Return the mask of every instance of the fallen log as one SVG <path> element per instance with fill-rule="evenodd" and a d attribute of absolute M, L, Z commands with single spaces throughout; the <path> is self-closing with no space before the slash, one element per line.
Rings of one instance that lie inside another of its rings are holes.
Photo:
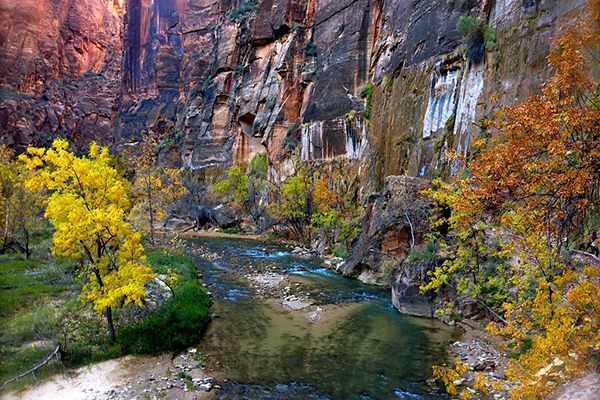
<path fill-rule="evenodd" d="M 21 378 L 29 374 L 29 373 L 33 374 L 35 380 L 35 376 L 34 371 L 35 371 L 43 366 L 49 362 L 52 358 L 56 356 L 58 359 L 57 355 L 59 351 L 61 346 L 60 347 L 60 343 L 53 352 L 43 361 L 39 364 L 33 368 L 23 373 L 4 382 L 2 386 L 0 387 L 0 391 L 5 388 L 7 384 L 16 380 L 17 381 Z"/>

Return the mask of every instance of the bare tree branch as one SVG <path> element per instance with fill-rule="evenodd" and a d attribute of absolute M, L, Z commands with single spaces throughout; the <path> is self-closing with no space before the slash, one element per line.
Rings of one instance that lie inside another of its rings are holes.
<path fill-rule="evenodd" d="M 34 371 L 40 368 L 49 362 L 53 357 L 57 355 L 61 347 L 59 343 L 56 348 L 44 361 L 33 368 L 23 373 L 4 382 L 2 386 L 0 387 L 0 391 L 5 388 L 7 384 L 11 382 L 16 380 L 16 381 L 30 373 L 32 373 L 35 379 Z"/>

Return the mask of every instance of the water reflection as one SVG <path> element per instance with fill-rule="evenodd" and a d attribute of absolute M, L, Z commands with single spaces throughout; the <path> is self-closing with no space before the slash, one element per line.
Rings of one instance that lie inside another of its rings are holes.
<path fill-rule="evenodd" d="M 422 384 L 423 379 L 431 378 L 431 365 L 447 362 L 448 342 L 459 339 L 459 332 L 434 320 L 401 316 L 391 305 L 389 291 L 381 288 L 365 286 L 358 282 L 341 277 L 328 269 L 317 259 L 305 259 L 289 253 L 285 248 L 269 245 L 265 252 L 265 245 L 256 241 L 204 238 L 189 239 L 197 244 L 208 247 L 223 257 L 213 262 L 203 262 L 204 278 L 215 298 L 215 310 L 221 317 L 213 321 L 201 346 L 204 353 L 214 354 L 223 365 L 224 373 L 229 380 L 216 398 L 228 399 L 430 399 L 438 396 L 427 392 Z M 246 284 L 233 277 L 231 272 L 243 266 L 258 264 L 268 262 L 290 275 L 290 280 L 299 281 L 314 303 L 322 308 L 323 319 L 315 324 L 302 316 L 302 311 L 290 312 L 272 300 L 259 299 Z"/>

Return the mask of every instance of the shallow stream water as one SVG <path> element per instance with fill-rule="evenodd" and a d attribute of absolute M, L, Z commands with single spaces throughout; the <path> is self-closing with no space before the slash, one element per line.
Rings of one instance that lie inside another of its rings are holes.
<path fill-rule="evenodd" d="M 214 319 L 200 346 L 201 351 L 219 361 L 221 391 L 216 397 L 220 399 L 432 399 L 440 396 L 427 390 L 424 380 L 432 377 L 431 366 L 448 362 L 449 342 L 460 339 L 460 332 L 435 320 L 405 316 L 398 313 L 392 306 L 389 289 L 363 285 L 357 281 L 345 278 L 328 269 L 320 259 L 292 255 L 289 248 L 248 240 L 216 238 L 191 238 L 194 245 L 210 249 L 220 257 L 212 261 L 199 261 L 208 288 L 213 294 L 214 310 L 220 317 Z M 290 286 L 306 295 L 313 305 L 306 309 L 292 312 L 281 306 L 276 299 L 259 295 L 249 281 L 239 277 L 251 273 L 255 268 L 286 276 L 282 286 Z M 303 315 L 312 310 L 318 310 L 322 319 L 314 323 Z"/>

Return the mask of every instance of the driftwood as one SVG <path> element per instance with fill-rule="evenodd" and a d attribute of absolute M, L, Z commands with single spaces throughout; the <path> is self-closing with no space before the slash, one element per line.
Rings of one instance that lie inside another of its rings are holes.
<path fill-rule="evenodd" d="M 35 271 L 30 267 L 26 267 L 28 268 L 23 268 L 15 269 L 4 271 L 0 271 L 0 273 L 9 273 L 21 271 Z"/>
<path fill-rule="evenodd" d="M 61 346 L 60 347 L 60 343 L 53 352 L 43 361 L 39 364 L 33 368 L 19 375 L 4 382 L 2 386 L 0 387 L 0 391 L 5 388 L 7 384 L 11 382 L 16 380 L 17 381 L 21 378 L 29 374 L 30 373 L 35 377 L 34 371 L 35 371 L 43 366 L 49 362 L 52 358 L 56 356 L 58 360 L 58 354 L 60 350 Z"/>
<path fill-rule="evenodd" d="M 2 286 L 1 285 L 0 290 L 4 290 L 17 289 L 23 287 L 29 286 L 37 284 L 38 283 L 27 283 L 29 284 L 17 285 Z"/>
<path fill-rule="evenodd" d="M 480 300 L 479 299 L 480 304 L 484 306 L 487 312 L 492 314 L 500 320 L 505 324 L 509 324 L 508 323 L 505 319 L 490 308 L 484 301 Z M 492 320 L 490 319 L 488 315 L 488 319 Z"/>

